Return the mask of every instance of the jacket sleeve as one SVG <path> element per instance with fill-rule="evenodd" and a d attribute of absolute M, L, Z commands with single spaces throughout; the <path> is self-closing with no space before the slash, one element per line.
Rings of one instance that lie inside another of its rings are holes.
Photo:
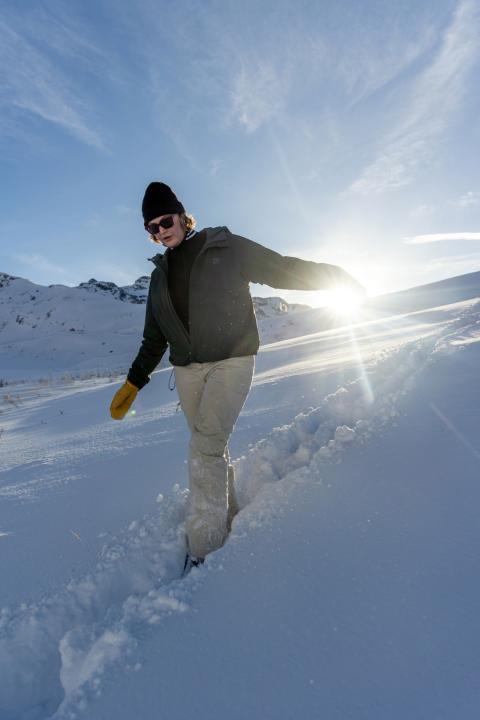
<path fill-rule="evenodd" d="M 247 282 L 263 284 L 279 289 L 302 290 L 321 290 L 328 289 L 333 285 L 340 283 L 351 288 L 360 289 L 361 287 L 348 273 L 338 266 L 299 259 L 294 257 L 284 256 L 246 238 L 235 235 L 235 242 L 239 251 L 239 260 L 242 274 Z"/>
<path fill-rule="evenodd" d="M 157 366 L 161 360 L 167 347 L 167 342 L 156 321 L 153 315 L 152 307 L 151 290 L 152 285 L 150 285 L 147 301 L 143 339 L 140 349 L 130 369 L 127 377 L 129 381 L 139 389 L 143 388 L 150 380 L 149 376 Z"/>

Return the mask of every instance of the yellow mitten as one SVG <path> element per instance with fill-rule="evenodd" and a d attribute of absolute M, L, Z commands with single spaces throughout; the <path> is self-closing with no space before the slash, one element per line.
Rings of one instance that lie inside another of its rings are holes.
<path fill-rule="evenodd" d="M 112 418 L 118 420 L 122 420 L 128 411 L 135 399 L 139 389 L 127 380 L 119 389 L 114 396 L 110 406 L 110 413 Z"/>

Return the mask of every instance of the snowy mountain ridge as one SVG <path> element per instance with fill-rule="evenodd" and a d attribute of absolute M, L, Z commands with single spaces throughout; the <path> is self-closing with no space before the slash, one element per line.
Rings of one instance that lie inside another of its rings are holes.
<path fill-rule="evenodd" d="M 132 285 L 121 287 L 109 282 L 103 282 L 92 279 L 75 287 L 59 285 L 41 286 L 24 279 L 0 272 L 0 359 L 3 379 L 16 379 L 54 373 L 77 373 L 126 371 L 133 359 L 141 342 L 146 300 L 150 278 L 146 276 L 139 277 Z M 308 307 L 300 304 L 289 304 L 279 297 L 266 298 L 253 298 L 258 320 L 283 318 Z"/>
<path fill-rule="evenodd" d="M 98 281 L 93 278 L 86 282 L 81 283 L 76 287 L 92 292 L 110 294 L 115 298 L 123 302 L 129 302 L 141 304 L 145 304 L 147 297 L 150 280 L 150 276 L 141 276 L 132 285 L 126 286 L 117 286 L 114 282 Z"/>
<path fill-rule="evenodd" d="M 126 286 L 118 286 L 111 282 L 99 281 L 92 278 L 88 282 L 80 283 L 78 287 L 96 293 L 110 294 L 117 299 L 121 301 L 142 304 L 146 303 L 150 281 L 150 276 L 140 276 L 132 285 Z M 304 310 L 311 309 L 308 305 L 304 305 L 296 303 L 288 303 L 280 297 L 270 297 L 266 298 L 258 297 L 253 297 L 253 301 L 256 314 L 258 318 L 271 317 Z"/>
<path fill-rule="evenodd" d="M 150 276 L 141 276 L 130 285 L 120 286 L 108 281 L 100 281 L 93 278 L 74 287 L 53 284 L 48 286 L 38 285 L 26 279 L 0 272 L 0 290 L 10 287 L 12 292 L 15 287 L 17 299 L 25 298 L 28 291 L 31 291 L 30 301 L 38 300 L 37 296 L 41 293 L 43 298 L 48 298 L 47 290 L 67 290 L 80 290 L 96 294 L 112 297 L 122 302 L 137 304 L 145 304 L 147 298 L 150 281 Z M 253 297 L 256 312 L 261 316 L 268 316 L 309 309 L 309 306 L 296 303 L 288 303 L 280 297 L 259 298 Z M 56 295 L 52 293 L 50 297 L 55 301 Z"/>
<path fill-rule="evenodd" d="M 75 288 L 59 285 L 41 286 L 24 279 L 0 272 L 0 364 L 2 368 L 0 380 L 7 382 L 28 378 L 53 377 L 68 373 L 78 376 L 127 372 L 140 344 L 144 318 L 144 305 L 150 279 L 146 276 L 139 277 L 132 285 L 120 287 L 112 283 L 91 279 Z M 337 326 L 343 321 L 324 308 L 312 309 L 300 304 L 288 304 L 281 297 L 253 298 L 262 344 Z M 390 295 L 371 298 L 366 306 L 372 317 L 381 317 L 390 314 L 415 311 L 461 301 L 480 296 L 480 271 Z M 160 367 L 168 365 L 168 359 L 165 355 Z"/>

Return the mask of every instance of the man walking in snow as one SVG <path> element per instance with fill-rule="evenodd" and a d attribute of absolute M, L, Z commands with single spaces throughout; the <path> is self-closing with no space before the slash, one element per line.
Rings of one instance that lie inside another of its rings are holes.
<path fill-rule="evenodd" d="M 229 462 L 228 441 L 251 386 L 256 354 L 259 348 L 259 337 L 249 286 L 249 282 L 265 284 L 278 289 L 303 290 L 322 290 L 338 285 L 362 291 L 361 286 L 340 267 L 283 256 L 246 238 L 231 233 L 227 227 L 208 227 L 197 231 L 195 221 L 167 184 L 153 181 L 147 188 L 142 203 L 144 226 L 154 242 L 165 246 L 168 250 L 152 258 L 155 268 L 152 273 L 147 302 L 143 341 L 125 382 L 115 395 L 111 404 L 111 417 L 118 420 L 123 418 L 169 347 L 169 359 L 174 368 L 175 379 L 181 405 L 191 433 L 189 448 L 189 493 L 186 522 L 187 544 L 186 567 L 202 563 L 206 555 L 222 546 L 238 508 L 235 495 L 233 466 Z"/>

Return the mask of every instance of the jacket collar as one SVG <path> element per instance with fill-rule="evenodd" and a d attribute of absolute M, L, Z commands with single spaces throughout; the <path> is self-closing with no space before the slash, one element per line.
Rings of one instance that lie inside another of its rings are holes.
<path fill-rule="evenodd" d="M 203 249 L 214 247 L 226 247 L 230 244 L 227 238 L 227 228 L 223 226 L 211 228 L 209 227 L 203 229 L 206 233 L 206 237 L 204 247 Z M 166 267 L 168 260 L 168 256 L 171 251 L 168 247 L 164 253 L 160 253 L 148 259 L 154 263 L 158 267 Z"/>

